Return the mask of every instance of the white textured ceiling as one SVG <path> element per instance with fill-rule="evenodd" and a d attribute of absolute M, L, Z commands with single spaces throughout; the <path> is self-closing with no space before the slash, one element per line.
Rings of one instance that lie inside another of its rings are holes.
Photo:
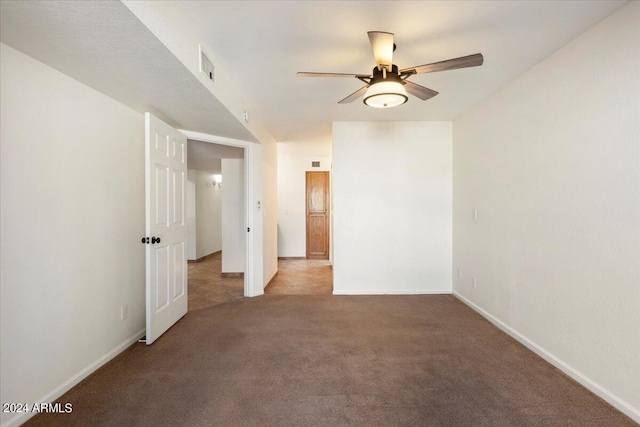
<path fill-rule="evenodd" d="M 179 7 L 211 49 L 220 66 L 234 77 L 236 85 L 254 102 L 253 109 L 266 119 L 267 126 L 278 141 L 304 141 L 330 138 L 331 121 L 424 120 L 451 120 L 478 103 L 623 5 L 626 1 L 543 1 L 182 1 Z M 403 106 L 388 110 L 378 110 L 366 107 L 360 99 L 350 104 L 338 105 L 338 101 L 364 85 L 355 79 L 296 78 L 296 71 L 370 73 L 375 64 L 367 36 L 370 30 L 394 32 L 397 47 L 393 62 L 403 68 L 481 52 L 486 62 L 480 67 L 415 76 L 410 80 L 440 92 L 435 98 L 423 102 L 412 96 Z"/>
<path fill-rule="evenodd" d="M 0 2 L 0 37 L 1 41 L 21 51 L 140 112 L 150 111 L 175 127 L 232 138 L 253 141 L 254 137 L 138 19 L 125 5 L 118 1 L 4 1 Z"/>
<path fill-rule="evenodd" d="M 179 8 L 209 47 L 217 65 L 228 73 L 251 104 L 253 117 L 258 116 L 277 140 L 285 142 L 328 141 L 333 121 L 424 120 L 451 120 L 478 103 L 623 5 L 626 1 L 577 1 L 358 1 L 180 1 Z M 139 111 L 150 111 L 179 128 L 244 140 L 256 140 L 250 133 L 122 3 L 114 1 L 1 1 L 0 6 L 2 41 Z M 402 68 L 480 52 L 485 56 L 485 64 L 481 67 L 415 76 L 411 80 L 440 92 L 435 98 L 424 102 L 412 97 L 407 104 L 390 110 L 377 110 L 364 106 L 361 101 L 338 106 L 337 101 L 359 88 L 362 84 L 355 79 L 317 79 L 296 77 L 296 71 L 369 73 L 374 64 L 366 32 L 372 30 L 394 32 L 397 46 L 393 61 Z"/>

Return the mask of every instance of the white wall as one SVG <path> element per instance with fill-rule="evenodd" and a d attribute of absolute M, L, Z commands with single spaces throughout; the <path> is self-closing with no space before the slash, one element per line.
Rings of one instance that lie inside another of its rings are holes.
<path fill-rule="evenodd" d="M 278 208 L 278 257 L 306 257 L 306 171 L 331 171 L 331 140 L 324 143 L 311 143 L 307 144 L 295 143 L 278 143 L 277 148 L 278 152 L 277 175 L 278 190 L 277 194 Z M 311 161 L 320 161 L 320 168 L 311 167 Z"/>
<path fill-rule="evenodd" d="M 334 122 L 333 127 L 333 156 L 334 288 L 334 294 L 451 293 L 452 165 L 452 138 L 450 122 Z"/>
<path fill-rule="evenodd" d="M 221 209 L 222 199 L 221 194 L 222 188 L 213 184 L 213 176 L 209 172 L 199 171 L 195 171 L 196 178 L 195 182 L 196 204 L 196 259 L 198 259 L 218 251 L 222 250 L 222 235 L 221 228 L 222 224 L 221 215 Z"/>
<path fill-rule="evenodd" d="M 262 190 L 263 236 L 263 287 L 267 285 L 277 272 L 278 268 L 277 253 L 278 255 L 278 239 L 277 235 L 278 217 L 278 210 L 277 167 L 278 163 L 277 144 L 272 140 L 262 140 Z"/>
<path fill-rule="evenodd" d="M 460 269 L 463 277 L 454 281 L 454 291 L 542 353 L 603 396 L 640 422 L 640 25 L 640 3 L 632 2 L 511 83 L 497 94 L 454 122 L 454 270 Z M 472 278 L 477 277 L 477 289 L 471 286 Z M 472 210 L 477 209 L 477 220 L 473 221 Z"/>
<path fill-rule="evenodd" d="M 187 235 L 187 260 L 197 260 L 196 249 L 196 189 L 196 171 L 193 169 L 188 169 L 187 173 L 186 196 Z"/>
<path fill-rule="evenodd" d="M 90 372 L 140 337 L 144 328 L 145 252 L 140 240 L 144 234 L 144 121 L 142 115 L 23 54 L 2 43 L 0 80 L 1 244 L 0 256 L 1 284 L 0 392 L 3 402 L 36 402 L 53 400 Z M 128 318 L 120 322 L 120 308 L 128 303 Z M 1 422 L 8 425 L 13 415 L 2 412 Z"/>
<path fill-rule="evenodd" d="M 222 159 L 222 273 L 229 273 L 244 272 L 246 260 L 246 233 L 247 224 L 244 206 L 245 202 L 244 179 L 244 159 Z"/>

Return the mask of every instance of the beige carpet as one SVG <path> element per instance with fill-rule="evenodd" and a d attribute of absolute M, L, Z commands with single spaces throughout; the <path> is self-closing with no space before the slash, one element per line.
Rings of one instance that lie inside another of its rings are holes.
<path fill-rule="evenodd" d="M 72 414 L 40 414 L 28 426 L 433 426 L 632 426 L 632 421 L 523 347 L 450 295 L 389 296 L 269 295 L 242 299 L 191 312 L 150 347 L 137 343 L 58 400 L 74 404 Z"/>

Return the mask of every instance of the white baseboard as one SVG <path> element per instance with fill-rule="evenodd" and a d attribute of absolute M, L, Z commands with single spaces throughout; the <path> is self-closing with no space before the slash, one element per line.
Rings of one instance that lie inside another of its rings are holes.
<path fill-rule="evenodd" d="M 94 362 L 41 398 L 29 404 L 51 403 L 68 391 L 84 379 L 111 360 L 123 351 L 136 342 L 145 335 L 146 330 L 143 329 L 125 340 L 125 341 Z M 25 422 L 37 413 L 22 413 L 6 421 L 0 427 L 13 427 L 18 426 Z"/>
<path fill-rule="evenodd" d="M 480 314 L 492 323 L 538 355 L 546 361 L 554 366 L 595 394 L 629 417 L 636 422 L 640 424 L 640 409 L 634 407 L 625 401 L 621 399 L 571 366 L 498 319 L 460 294 L 454 291 L 453 295 L 465 304 Z"/>
<path fill-rule="evenodd" d="M 396 289 L 376 290 L 368 290 L 364 291 L 354 290 L 338 290 L 334 289 L 333 295 L 417 295 L 440 294 L 447 294 L 449 295 L 453 292 L 450 290 L 400 290 Z"/>

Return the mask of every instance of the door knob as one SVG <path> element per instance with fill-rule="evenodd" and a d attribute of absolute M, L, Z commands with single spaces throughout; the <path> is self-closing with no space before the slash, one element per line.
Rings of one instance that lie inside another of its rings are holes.
<path fill-rule="evenodd" d="M 153 237 L 152 236 L 151 241 L 152 244 L 159 243 L 161 242 L 161 239 L 158 237 L 159 238 Z"/>
<path fill-rule="evenodd" d="M 142 243 L 144 244 L 148 244 L 149 242 L 149 238 L 147 237 L 143 237 L 141 240 Z"/>

